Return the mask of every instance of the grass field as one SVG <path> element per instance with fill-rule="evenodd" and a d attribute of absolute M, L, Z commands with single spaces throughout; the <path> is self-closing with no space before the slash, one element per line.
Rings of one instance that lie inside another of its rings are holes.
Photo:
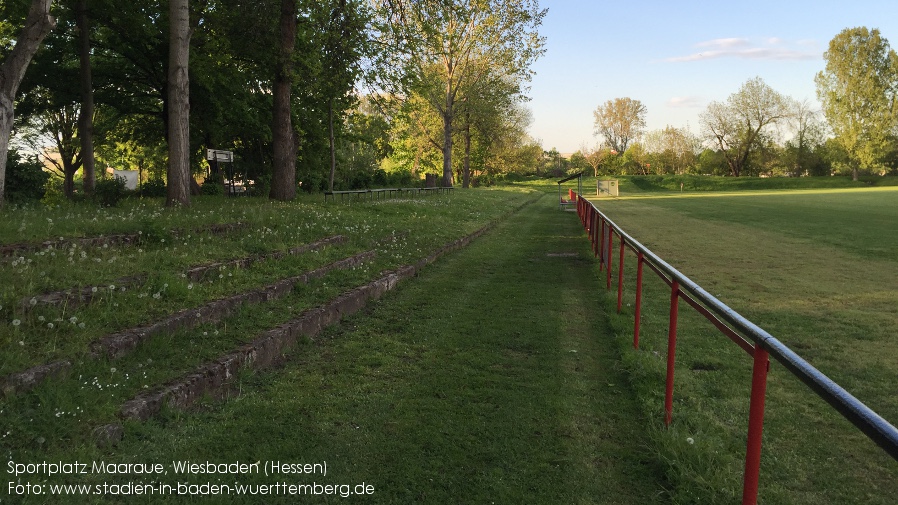
<path fill-rule="evenodd" d="M 898 189 L 886 188 L 720 193 L 665 191 L 639 192 L 632 190 L 625 198 L 598 200 L 598 207 L 634 237 L 737 311 L 760 325 L 893 423 L 898 419 L 898 265 Z M 662 459 L 669 462 L 668 476 L 674 483 L 674 501 L 681 503 L 732 503 L 739 497 L 747 418 L 750 359 L 690 309 L 681 309 L 674 414 L 675 422 L 670 430 L 658 430 L 656 441 Z M 771 364 L 761 481 L 762 503 L 893 503 L 898 489 L 898 463 L 887 456 L 789 374 L 781 365 Z M 647 275 L 641 351 L 626 351 L 624 356 L 647 415 L 658 426 L 662 420 L 664 358 L 666 350 L 668 288 L 652 275 Z M 632 343 L 632 314 L 613 319 L 623 349 Z M 628 300 L 632 303 L 635 260 L 630 259 Z"/>

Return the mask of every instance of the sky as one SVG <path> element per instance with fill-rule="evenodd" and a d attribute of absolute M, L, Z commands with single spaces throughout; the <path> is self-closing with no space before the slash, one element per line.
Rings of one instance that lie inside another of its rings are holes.
<path fill-rule="evenodd" d="M 894 49 L 898 50 L 898 0 L 793 0 L 737 2 L 722 0 L 636 0 L 613 2 L 595 0 L 539 0 L 540 8 L 549 8 L 539 32 L 546 37 L 546 52 L 532 67 L 536 74 L 530 83 L 528 106 L 534 114 L 530 134 L 548 150 L 554 147 L 561 153 L 571 153 L 600 141 L 594 134 L 594 110 L 600 105 L 615 98 L 628 97 L 641 101 L 647 108 L 647 131 L 662 129 L 668 125 L 700 133 L 699 115 L 713 101 L 724 101 L 748 80 L 758 76 L 776 91 L 800 101 L 807 99 L 819 109 L 813 77 L 825 67 L 823 56 L 831 39 L 844 29 L 860 26 L 878 29 Z"/>

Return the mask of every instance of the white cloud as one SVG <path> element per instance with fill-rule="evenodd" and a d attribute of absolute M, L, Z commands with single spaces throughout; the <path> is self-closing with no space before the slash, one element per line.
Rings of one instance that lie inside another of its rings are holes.
<path fill-rule="evenodd" d="M 677 97 L 673 97 L 668 100 L 666 104 L 668 107 L 675 108 L 698 108 L 704 105 L 703 101 L 700 97 L 694 96 L 679 96 Z"/>
<path fill-rule="evenodd" d="M 744 47 L 750 45 L 750 40 L 743 38 L 718 38 L 696 44 L 695 47 L 716 47 L 723 48 Z"/>
<path fill-rule="evenodd" d="M 788 42 L 778 37 L 769 37 L 761 45 L 744 38 L 722 38 L 701 42 L 695 45 L 700 51 L 688 55 L 665 58 L 665 62 L 685 62 L 727 58 L 763 60 L 797 61 L 819 59 L 822 54 L 818 51 L 812 51 L 790 48 Z M 796 46 L 811 47 L 806 39 L 795 43 Z"/>

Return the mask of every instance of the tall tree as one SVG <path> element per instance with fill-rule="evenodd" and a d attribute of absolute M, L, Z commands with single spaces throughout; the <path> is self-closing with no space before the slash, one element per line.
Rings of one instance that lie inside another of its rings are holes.
<path fill-rule="evenodd" d="M 74 177 L 83 164 L 83 152 L 79 145 L 77 122 L 79 113 L 79 105 L 71 103 L 61 103 L 48 93 L 39 93 L 39 90 L 33 90 L 27 100 L 44 99 L 54 106 L 39 114 L 30 114 L 26 121 L 20 123 L 18 131 L 18 140 L 32 151 L 37 152 L 44 166 L 49 167 L 51 172 L 63 179 L 63 195 L 71 199 L 75 193 Z M 51 146 L 46 145 L 49 139 Z"/>
<path fill-rule="evenodd" d="M 497 69 L 521 82 L 530 77 L 530 65 L 543 51 L 544 39 L 539 36 L 537 30 L 547 11 L 539 9 L 538 0 L 379 0 L 381 18 L 384 22 L 381 32 L 383 44 L 390 49 L 380 53 L 389 59 L 378 66 L 388 78 L 390 94 L 406 97 L 417 94 L 423 97 L 438 113 L 442 120 L 443 186 L 453 186 L 453 139 L 456 108 L 460 90 L 480 80 L 491 70 Z"/>
<path fill-rule="evenodd" d="M 793 136 L 785 145 L 786 161 L 792 174 L 796 176 L 808 174 L 816 175 L 813 170 L 819 163 L 818 158 L 813 151 L 826 141 L 826 130 L 825 125 L 820 118 L 820 111 L 814 108 L 808 100 L 803 100 L 790 103 L 791 111 L 788 123 Z"/>
<path fill-rule="evenodd" d="M 361 70 L 360 65 L 362 57 L 369 52 L 366 24 L 369 16 L 365 5 L 355 0 L 330 0 L 320 5 L 319 10 L 323 12 L 325 18 L 320 28 L 323 40 L 322 53 L 321 78 L 317 81 L 324 86 L 324 97 L 327 101 L 329 146 L 331 155 L 330 173 L 328 181 L 328 190 L 333 191 L 334 179 L 337 167 L 336 144 L 336 129 L 343 119 L 344 113 L 354 98 L 352 91 Z"/>
<path fill-rule="evenodd" d="M 518 126 L 530 119 L 519 106 L 521 99 L 519 85 L 501 73 L 489 72 L 484 78 L 462 89 L 459 103 L 460 123 L 463 144 L 462 181 L 463 188 L 470 188 L 472 173 L 472 147 L 476 144 L 480 151 L 479 156 L 481 163 L 485 163 L 494 144 L 514 135 Z"/>
<path fill-rule="evenodd" d="M 168 76 L 169 116 L 169 150 L 167 196 L 166 206 L 190 205 L 190 183 L 192 179 L 190 168 L 189 115 L 189 54 L 190 34 L 188 0 L 170 0 L 170 22 L 169 33 L 170 39 Z"/>
<path fill-rule="evenodd" d="M 594 112 L 596 134 L 601 135 L 612 149 L 620 153 L 625 153 L 630 142 L 636 139 L 645 130 L 647 109 L 641 101 L 632 99 L 628 97 L 611 99 L 599 106 Z"/>
<path fill-rule="evenodd" d="M 76 13 L 76 21 L 79 33 L 79 51 L 81 95 L 81 104 L 78 125 L 83 169 L 84 191 L 88 194 L 93 192 L 95 180 L 95 160 L 93 142 L 94 138 L 93 126 L 94 108 L 93 85 L 91 67 L 91 50 L 89 18 L 87 0 L 78 0 L 75 7 Z"/>
<path fill-rule="evenodd" d="M 650 132 L 645 136 L 643 142 L 647 151 L 652 155 L 652 170 L 657 173 L 667 173 L 684 174 L 689 167 L 694 166 L 696 160 L 699 143 L 688 130 L 675 128 L 669 125 L 663 129 Z"/>
<path fill-rule="evenodd" d="M 750 156 L 763 142 L 764 135 L 769 133 L 772 128 L 789 116 L 788 100 L 765 83 L 760 77 L 746 81 L 737 92 L 729 96 L 725 103 L 713 101 L 699 117 L 706 138 L 723 152 L 731 174 L 736 177 L 740 176 L 748 166 Z"/>
<path fill-rule="evenodd" d="M 599 143 L 589 146 L 584 143 L 581 146 L 580 151 L 589 166 L 593 169 L 595 178 L 599 176 L 599 170 L 605 163 L 609 159 L 613 156 L 610 149 L 604 145 Z"/>
<path fill-rule="evenodd" d="M 881 161 L 887 152 L 890 136 L 896 125 L 898 89 L 898 56 L 878 30 L 859 27 L 844 30 L 830 41 L 829 50 L 823 55 L 826 62 L 825 70 L 817 74 L 815 79 L 818 97 L 822 104 L 824 113 L 835 134 L 836 141 L 848 154 L 852 167 L 853 178 L 857 180 L 859 168 L 870 168 Z"/>
<path fill-rule="evenodd" d="M 19 86 L 24 76 L 26 70 L 33 56 L 37 51 L 43 39 L 55 27 L 55 20 L 49 15 L 52 0 L 33 0 L 26 18 L 24 27 L 16 41 L 12 50 L 6 57 L 0 67 L 0 208 L 4 202 L 6 166 L 10 137 L 14 120 L 14 100 Z"/>
<path fill-rule="evenodd" d="M 273 168 L 270 198 L 283 201 L 295 198 L 296 192 L 296 159 L 297 155 L 294 129 L 292 123 L 291 91 L 294 79 L 293 62 L 297 28 L 297 9 L 296 0 L 282 0 L 280 12 L 278 58 L 273 88 L 274 105 L 272 130 L 273 136 Z"/>

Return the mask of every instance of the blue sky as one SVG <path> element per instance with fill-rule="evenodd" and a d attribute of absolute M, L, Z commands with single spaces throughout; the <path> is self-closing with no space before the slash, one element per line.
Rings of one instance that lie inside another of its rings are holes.
<path fill-rule="evenodd" d="M 817 104 L 813 76 L 824 68 L 823 56 L 830 40 L 844 28 L 863 26 L 877 29 L 898 50 L 898 0 L 796 0 L 733 2 L 722 0 L 609 2 L 590 0 L 540 0 L 541 7 L 550 9 L 539 32 L 547 37 L 546 54 L 535 63 L 528 106 L 534 114 L 530 134 L 545 146 L 568 154 L 600 140 L 593 135 L 593 110 L 605 101 L 619 97 L 638 99 L 647 106 L 647 130 L 661 129 L 666 126 L 687 127 L 696 135 L 701 131 L 697 116 L 712 101 L 723 101 L 747 80 L 758 76 L 779 92 L 799 100 L 808 99 Z"/>

